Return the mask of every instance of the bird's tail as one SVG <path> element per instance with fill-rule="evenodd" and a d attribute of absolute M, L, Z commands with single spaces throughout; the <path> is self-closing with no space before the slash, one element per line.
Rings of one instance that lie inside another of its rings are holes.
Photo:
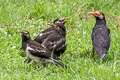
<path fill-rule="evenodd" d="M 53 59 L 53 61 L 54 63 L 59 65 L 63 67 L 63 68 L 67 68 L 67 66 L 61 62 L 57 60 Z"/>
<path fill-rule="evenodd" d="M 103 55 L 99 55 L 99 59 L 101 60 L 105 60 L 106 58 L 106 54 L 101 54 Z"/>
<path fill-rule="evenodd" d="M 107 50 L 104 48 L 99 48 L 98 54 L 99 52 L 98 56 L 100 60 L 106 60 L 106 58 Z"/>

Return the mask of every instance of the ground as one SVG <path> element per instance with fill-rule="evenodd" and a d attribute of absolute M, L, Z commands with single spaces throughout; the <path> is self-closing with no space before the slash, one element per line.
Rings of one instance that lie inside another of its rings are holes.
<path fill-rule="evenodd" d="M 118 0 L 0 0 L 0 80 L 120 80 L 120 1 Z M 26 58 L 26 56 L 24 52 L 20 50 L 21 46 L 21 36 L 19 32 L 23 30 L 28 30 L 31 34 L 31 38 L 33 39 L 42 31 L 47 28 L 48 28 L 47 23 L 52 23 L 57 17 L 69 17 L 70 21 L 65 24 L 67 31 L 67 37 L 66 35 L 67 43 L 67 50 L 59 57 L 61 58 L 63 63 L 65 63 L 68 67 L 68 69 L 64 69 L 59 66 L 60 67 L 57 67 L 53 64 L 48 64 L 46 68 L 42 70 L 40 70 L 40 68 L 41 64 L 33 62 L 29 64 L 25 64 L 24 61 Z M 104 12 L 105 16 L 106 16 L 107 24 L 111 31 L 111 44 L 110 49 L 107 55 L 107 60 L 103 62 L 99 61 L 96 53 L 95 57 L 93 57 L 92 56 L 91 32 L 93 27 L 94 27 L 95 22 L 95 18 L 93 16 L 89 15 L 88 14 L 89 11 L 99 11 Z"/>

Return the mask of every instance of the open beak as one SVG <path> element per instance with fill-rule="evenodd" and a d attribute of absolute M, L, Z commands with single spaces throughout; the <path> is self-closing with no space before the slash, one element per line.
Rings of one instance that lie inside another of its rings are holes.
<path fill-rule="evenodd" d="M 102 16 L 101 15 L 101 13 L 99 12 L 88 12 L 88 14 L 90 14 L 96 17 Z"/>
<path fill-rule="evenodd" d="M 27 34 L 27 32 L 23 31 L 19 32 L 23 35 L 23 34 Z"/>
<path fill-rule="evenodd" d="M 22 34 L 24 34 L 24 31 L 19 32 Z"/>
<path fill-rule="evenodd" d="M 60 21 L 63 23 L 69 21 L 69 18 L 67 16 L 66 18 L 62 18 Z"/>
<path fill-rule="evenodd" d="M 47 23 L 47 25 L 49 25 L 56 29 L 59 29 L 59 27 L 54 24 Z"/>

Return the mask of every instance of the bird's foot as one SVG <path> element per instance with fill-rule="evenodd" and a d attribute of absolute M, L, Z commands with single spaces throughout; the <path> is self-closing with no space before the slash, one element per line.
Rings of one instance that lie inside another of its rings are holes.
<path fill-rule="evenodd" d="M 26 58 L 28 59 L 25 59 L 24 63 L 28 63 L 27 64 L 31 62 L 32 60 L 30 58 Z"/>
<path fill-rule="evenodd" d="M 44 69 L 46 66 L 46 64 L 43 64 L 40 68 L 40 70 Z"/>
<path fill-rule="evenodd" d="M 18 49 L 20 50 L 24 49 L 22 48 L 22 47 Z"/>

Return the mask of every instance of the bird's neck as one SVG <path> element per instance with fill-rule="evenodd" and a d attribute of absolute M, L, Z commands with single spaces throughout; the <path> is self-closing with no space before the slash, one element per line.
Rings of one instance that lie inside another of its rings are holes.
<path fill-rule="evenodd" d="M 64 36 L 66 35 L 66 28 L 63 26 L 61 29 L 60 34 Z"/>
<path fill-rule="evenodd" d="M 27 41 L 32 39 L 30 38 L 28 38 L 24 36 L 22 36 L 22 41 Z"/>
<path fill-rule="evenodd" d="M 96 17 L 96 25 L 106 25 L 106 20 L 104 19 L 97 19 Z"/>
<path fill-rule="evenodd" d="M 22 49 L 25 50 L 26 50 L 27 45 L 31 39 L 31 38 L 22 37 Z"/>
<path fill-rule="evenodd" d="M 66 35 L 66 29 L 64 25 L 66 23 L 55 23 L 55 26 L 56 24 L 59 28 L 57 31 L 59 34 L 65 37 Z"/>

